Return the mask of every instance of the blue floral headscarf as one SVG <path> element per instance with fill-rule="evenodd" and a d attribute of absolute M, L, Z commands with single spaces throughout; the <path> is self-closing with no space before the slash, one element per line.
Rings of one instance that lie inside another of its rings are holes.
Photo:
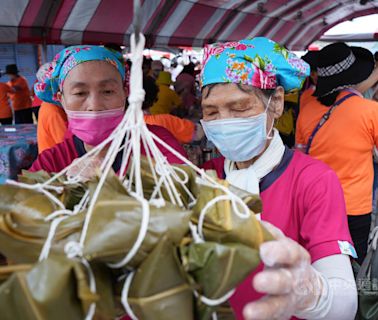
<path fill-rule="evenodd" d="M 274 89 L 278 86 L 282 86 L 286 92 L 290 92 L 299 90 L 310 73 L 310 68 L 308 64 L 289 51 L 279 44 L 269 39 L 262 37 L 256 37 L 258 38 L 242 40 L 237 42 L 217 43 L 209 45 L 204 48 L 204 52 L 203 67 L 201 75 L 201 86 L 218 83 L 233 83 L 249 85 L 262 89 Z"/>
<path fill-rule="evenodd" d="M 72 69 L 81 63 L 89 61 L 106 61 L 115 67 L 119 72 L 123 81 L 125 78 L 125 69 L 122 55 L 115 51 L 106 49 L 105 47 L 89 45 L 83 45 L 79 46 L 72 46 L 64 49 L 56 55 L 50 66 L 42 78 L 34 86 L 35 93 L 41 100 L 52 103 L 57 105 L 61 105 L 57 98 L 57 93 L 62 89 L 65 78 Z"/>

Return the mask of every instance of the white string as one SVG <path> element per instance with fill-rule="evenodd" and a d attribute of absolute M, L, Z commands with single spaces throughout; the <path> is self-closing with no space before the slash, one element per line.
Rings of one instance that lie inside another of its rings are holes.
<path fill-rule="evenodd" d="M 147 233 L 148 229 L 150 214 L 149 204 L 148 201 L 136 194 L 132 195 L 139 200 L 141 202 L 142 206 L 142 215 L 141 226 L 139 231 L 138 236 L 133 246 L 122 260 L 117 263 L 109 263 L 108 266 L 112 268 L 119 268 L 123 267 L 129 263 L 134 257 L 138 251 Z"/>
<path fill-rule="evenodd" d="M 147 233 L 149 220 L 149 204 L 143 197 L 143 186 L 141 176 L 141 167 L 140 158 L 142 141 L 153 174 L 156 187 L 150 200 L 161 201 L 162 197 L 161 188 L 164 187 L 171 202 L 181 207 L 184 206 L 181 195 L 178 191 L 174 182 L 178 183 L 189 196 L 193 204 L 196 200 L 187 187 L 188 177 L 185 171 L 172 168 L 157 146 L 157 142 L 199 174 L 203 180 L 210 186 L 221 190 L 226 194 L 211 200 L 201 212 L 199 219 L 198 232 L 191 228 L 195 241 L 203 241 L 202 229 L 205 216 L 210 207 L 218 202 L 227 200 L 231 201 L 234 213 L 242 218 L 248 218 L 250 214 L 248 208 L 244 202 L 225 187 L 209 176 L 204 171 L 193 164 L 182 155 L 150 131 L 144 122 L 141 107 L 144 96 L 144 92 L 142 88 L 142 74 L 141 70 L 144 44 L 145 40 L 143 35 L 139 35 L 139 42 L 135 44 L 135 35 L 131 35 L 132 66 L 130 82 L 131 92 L 128 100 L 130 104 L 121 122 L 108 138 L 77 160 L 42 184 L 28 185 L 24 186 L 18 182 L 13 184 L 42 192 L 58 205 L 60 209 L 65 210 L 63 203 L 48 191 L 52 188 L 51 184 L 75 166 L 82 163 L 78 175 L 69 177 L 65 183 L 75 183 L 79 181 L 78 177 L 89 164 L 88 158 L 99 154 L 104 148 L 108 148 L 106 155 L 103 160 L 100 168 L 101 172 L 100 180 L 91 199 L 86 195 L 82 205 L 89 203 L 79 242 L 68 242 L 64 248 L 68 258 L 83 257 L 83 249 L 89 226 L 98 197 L 119 151 L 124 149 L 120 173 L 120 179 L 126 179 L 126 167 L 130 165 L 130 172 L 127 183 L 130 195 L 141 203 L 142 209 L 141 226 L 136 240 L 132 248 L 121 262 L 108 265 L 114 268 L 118 268 L 127 264 L 137 253 Z M 51 243 L 59 223 L 68 217 L 58 216 L 55 212 L 46 245 Z M 227 300 L 234 292 L 230 292 L 221 298 L 213 300 L 205 297 L 200 297 L 201 301 L 209 305 L 218 305 Z M 133 273 L 128 276 L 125 282 L 125 286 L 122 292 L 122 302 L 127 310 L 127 296 Z M 91 282 L 91 290 L 96 290 L 93 273 L 89 271 Z M 95 304 L 92 304 L 87 317 L 93 317 Z M 41 257 L 48 256 L 48 249 L 41 251 Z M 133 314 L 129 306 L 128 314 L 133 317 Z M 184 173 L 182 179 L 177 172 Z M 160 199 L 152 199 L 156 196 L 160 196 Z M 151 157 L 156 164 L 152 165 Z M 243 210 L 239 210 L 240 206 Z"/>
<path fill-rule="evenodd" d="M 130 288 L 135 272 L 131 272 L 127 277 L 124 284 L 122 291 L 121 298 L 121 302 L 128 316 L 133 320 L 138 320 L 137 316 L 135 315 L 128 302 L 128 296 Z"/>
<path fill-rule="evenodd" d="M 152 138 L 153 133 L 149 131 L 145 125 L 144 128 L 144 133 L 148 144 L 150 148 L 156 163 L 155 167 L 157 172 L 162 177 L 165 188 L 168 193 L 171 202 L 176 205 L 183 207 L 183 202 L 182 202 L 180 193 L 177 190 L 175 186 L 169 171 L 171 166 L 167 160 L 163 155 L 157 146 L 154 142 Z"/>
<path fill-rule="evenodd" d="M 40 254 L 38 262 L 48 258 L 50 251 L 53 239 L 55 235 L 58 225 L 63 221 L 69 217 L 67 216 L 62 216 L 53 220 L 51 224 L 47 239 L 46 240 Z"/>
<path fill-rule="evenodd" d="M 94 294 L 98 293 L 97 292 L 96 287 L 95 277 L 89 263 L 86 259 L 82 258 L 81 261 L 83 265 L 87 268 L 89 279 L 89 285 L 90 291 Z M 86 315 L 85 320 L 92 320 L 93 316 L 94 318 L 96 308 L 96 304 L 94 301 L 90 306 Z"/>
<path fill-rule="evenodd" d="M 155 184 L 155 188 L 151 195 L 151 197 L 150 201 L 154 199 L 154 201 L 157 194 L 159 195 L 159 199 L 163 201 L 164 204 L 162 205 L 165 205 L 165 201 L 162 194 L 161 189 L 161 184 L 162 180 L 159 180 L 157 176 L 150 152 L 149 148 L 148 148 L 146 140 L 144 136 L 142 136 L 142 142 L 144 146 L 145 151 L 148 163 L 149 163 L 149 167 L 152 173 Z"/>
<path fill-rule="evenodd" d="M 96 188 L 92 198 L 90 201 L 88 210 L 84 223 L 80 240 L 80 246 L 83 247 L 87 232 L 88 231 L 89 223 L 93 213 L 94 207 L 98 198 L 102 188 L 106 180 L 106 178 L 111 168 L 117 154 L 114 152 L 112 153 L 108 152 L 105 159 L 104 158 L 104 163 L 106 164 L 99 182 Z M 114 145 L 118 145 L 118 147 L 119 147 L 121 143 L 121 139 L 119 135 L 118 137 L 113 140 L 110 151 Z"/>
<path fill-rule="evenodd" d="M 161 145 L 169 151 L 179 159 L 190 167 L 198 174 L 199 174 L 203 181 L 208 182 L 208 186 L 215 188 L 221 189 L 225 194 L 230 195 L 231 199 L 237 202 L 241 205 L 245 212 L 244 214 L 240 212 L 233 203 L 235 213 L 239 215 L 241 218 L 245 219 L 249 218 L 249 209 L 247 212 L 248 207 L 246 205 L 239 197 L 234 194 L 226 187 L 217 182 L 215 179 L 206 174 L 204 170 L 199 168 L 187 159 L 181 154 L 169 145 L 162 140 L 152 132 L 149 132 L 150 136 Z M 198 182 L 199 180 L 195 180 Z"/>
<path fill-rule="evenodd" d="M 42 184 L 39 183 L 35 184 L 27 184 L 11 180 L 6 180 L 7 185 L 12 185 L 20 187 L 25 189 L 32 190 L 42 193 L 55 203 L 59 208 L 64 209 L 66 209 L 64 205 L 58 198 L 48 191 L 48 190 L 52 190 L 58 193 L 62 193 L 63 191 L 63 187 L 58 187 L 50 185 L 46 187 Z"/>
<path fill-rule="evenodd" d="M 229 300 L 232 296 L 234 294 L 235 290 L 234 289 L 230 291 L 223 296 L 217 299 L 210 299 L 206 297 L 201 295 L 195 290 L 193 291 L 196 298 L 199 298 L 201 301 L 202 302 L 208 306 L 212 307 L 220 305 L 224 303 Z"/>
<path fill-rule="evenodd" d="M 217 203 L 221 201 L 231 201 L 234 210 L 233 210 L 239 217 L 244 218 L 249 217 L 250 213 L 249 209 L 246 204 L 242 201 L 240 202 L 245 205 L 243 206 L 246 211 L 245 210 L 245 215 L 240 215 L 240 211 L 238 214 L 238 210 L 235 210 L 236 206 L 235 201 L 239 199 L 232 197 L 229 196 L 231 195 L 221 195 L 214 198 L 211 200 L 203 207 L 199 216 L 198 225 L 198 232 L 201 239 L 205 240 L 203 232 L 203 226 L 205 217 L 211 207 L 212 207 Z"/>
<path fill-rule="evenodd" d="M 59 216 L 66 215 L 73 215 L 73 212 L 71 210 L 63 209 L 64 210 L 59 210 L 55 211 L 46 217 L 45 216 L 44 221 L 48 222 L 49 221 L 53 220 L 59 217 Z"/>
<path fill-rule="evenodd" d="M 189 222 L 189 226 L 194 243 L 204 243 L 204 241 L 202 237 L 198 234 L 198 230 L 196 225 L 191 222 Z"/>
<path fill-rule="evenodd" d="M 57 228 L 61 222 L 71 216 L 75 215 L 80 212 L 84 209 L 88 201 L 89 197 L 89 190 L 87 190 L 79 203 L 74 207 L 74 211 L 68 210 L 66 209 L 62 210 L 58 210 L 47 216 L 44 220 L 47 221 L 53 220 L 50 226 L 50 229 L 46 240 L 40 254 L 39 261 L 41 261 L 48 258 L 51 249 L 52 243 L 56 233 Z"/>

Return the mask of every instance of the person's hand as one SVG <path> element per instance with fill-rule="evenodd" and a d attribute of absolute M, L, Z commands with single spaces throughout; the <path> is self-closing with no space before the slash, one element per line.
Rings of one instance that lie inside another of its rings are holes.
<path fill-rule="evenodd" d="M 246 305 L 243 311 L 244 317 L 248 320 L 265 319 L 269 320 L 280 319 L 288 319 L 295 314 L 311 308 L 315 306 L 322 291 L 322 283 L 320 274 L 311 266 L 311 261 L 309 253 L 301 246 L 294 241 L 286 237 L 280 230 L 268 223 L 263 222 L 264 226 L 268 229 L 277 240 L 267 242 L 261 245 L 260 250 L 260 255 L 263 262 L 266 266 L 265 270 L 257 274 L 253 280 L 253 285 L 256 291 L 267 294 L 261 299 Z"/>
<path fill-rule="evenodd" d="M 102 158 L 100 157 L 92 157 L 81 162 L 80 158 L 74 160 L 73 164 L 75 164 L 67 171 L 67 176 L 74 178 L 80 181 L 85 182 L 91 180 L 96 174 L 96 169 L 100 168 L 102 162 Z"/>

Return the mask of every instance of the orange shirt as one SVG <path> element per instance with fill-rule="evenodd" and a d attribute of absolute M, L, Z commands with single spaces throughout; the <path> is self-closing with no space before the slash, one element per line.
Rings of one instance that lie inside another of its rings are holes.
<path fill-rule="evenodd" d="M 329 119 L 319 130 L 313 140 L 310 151 L 310 155 L 326 163 L 336 172 L 342 185 L 348 214 L 353 215 L 367 214 L 372 211 L 373 161 L 373 147 L 378 145 L 378 103 L 358 96 L 353 96 L 335 108 Z M 314 98 L 301 109 L 297 122 L 296 143 L 306 145 L 310 136 L 324 114 L 328 111 L 328 107 L 323 105 Z M 350 93 L 344 90 L 338 97 L 338 99 Z"/>
<path fill-rule="evenodd" d="M 66 114 L 62 108 L 58 106 L 46 102 L 42 102 L 39 113 L 37 132 L 38 146 L 38 152 L 40 153 L 45 150 L 53 147 L 57 144 L 62 142 L 64 139 L 68 124 Z"/>
<path fill-rule="evenodd" d="M 303 106 L 307 104 L 309 102 L 313 100 L 314 100 L 318 99 L 312 95 L 314 92 L 315 91 L 313 87 L 311 87 L 303 91 L 303 92 L 300 97 L 300 110 L 301 110 Z"/>
<path fill-rule="evenodd" d="M 12 118 L 12 111 L 9 103 L 9 99 L 8 94 L 12 92 L 11 88 L 5 83 L 0 83 L 0 119 L 11 118 Z"/>
<path fill-rule="evenodd" d="M 30 92 L 27 81 L 24 77 L 20 76 L 15 79 L 8 82 L 8 85 L 15 89 L 17 91 L 15 92 L 10 94 L 10 96 L 12 101 L 12 105 L 15 111 L 21 110 L 23 109 L 30 108 L 31 106 L 32 100 L 31 102 Z"/>
<path fill-rule="evenodd" d="M 156 115 L 144 115 L 145 122 L 150 125 L 155 125 L 163 127 L 170 131 L 173 136 L 181 143 L 188 143 L 192 141 L 195 131 L 195 124 L 191 121 L 186 119 L 182 119 L 178 117 L 168 114 L 160 114 Z"/>

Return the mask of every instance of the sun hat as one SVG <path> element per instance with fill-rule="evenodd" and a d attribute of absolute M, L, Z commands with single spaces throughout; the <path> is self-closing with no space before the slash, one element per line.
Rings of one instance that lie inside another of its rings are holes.
<path fill-rule="evenodd" d="M 329 45 L 320 50 L 318 56 L 318 61 L 317 71 L 318 77 L 316 89 L 313 96 L 321 97 L 351 86 L 355 85 L 367 79 L 372 72 L 375 64 L 373 54 L 367 49 L 359 47 L 351 47 L 342 42 L 338 42 Z"/>
<path fill-rule="evenodd" d="M 311 71 L 316 71 L 317 69 L 318 63 L 318 59 L 319 51 L 308 51 L 305 55 L 300 58 L 310 65 Z"/>

